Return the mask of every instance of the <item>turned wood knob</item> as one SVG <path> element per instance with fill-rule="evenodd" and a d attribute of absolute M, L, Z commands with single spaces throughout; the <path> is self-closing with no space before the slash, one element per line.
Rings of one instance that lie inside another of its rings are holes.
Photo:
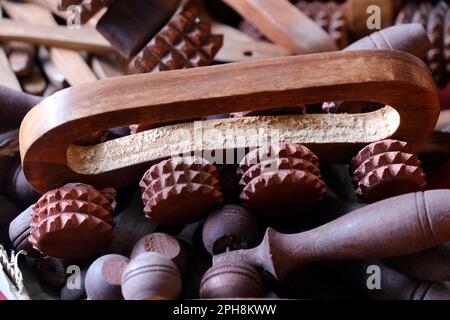
<path fill-rule="evenodd" d="M 245 249 L 250 248 L 258 243 L 260 233 L 258 221 L 250 212 L 240 205 L 226 204 L 212 211 L 204 223 L 202 234 L 203 242 L 206 249 L 211 255 L 222 253 L 228 250 Z"/>
<path fill-rule="evenodd" d="M 200 298 L 246 298 L 248 297 L 255 298 L 264 296 L 264 285 L 261 277 L 255 269 L 250 265 L 244 262 L 236 261 L 228 261 L 224 260 L 213 265 L 204 275 L 201 281 L 200 288 Z"/>
<path fill-rule="evenodd" d="M 121 281 L 122 275 L 129 262 L 129 259 L 123 256 L 115 254 L 109 254 L 101 257 L 94 261 L 89 268 L 86 275 L 85 283 L 86 293 L 89 300 L 122 300 L 121 285 Z"/>
<path fill-rule="evenodd" d="M 165 256 L 175 263 L 179 269 L 182 274 L 185 271 L 187 260 L 186 252 L 181 243 L 174 237 L 164 233 L 152 233 L 145 236 L 138 241 L 133 248 L 130 258 L 132 260 L 141 254 L 148 252 L 154 252 L 159 253 Z"/>
<path fill-rule="evenodd" d="M 181 276 L 179 271 L 175 264 L 170 259 L 165 256 L 155 252 L 148 252 L 142 254 L 131 260 L 124 272 L 122 278 L 122 291 L 123 297 L 127 300 L 168 300 L 177 299 L 181 292 Z"/>

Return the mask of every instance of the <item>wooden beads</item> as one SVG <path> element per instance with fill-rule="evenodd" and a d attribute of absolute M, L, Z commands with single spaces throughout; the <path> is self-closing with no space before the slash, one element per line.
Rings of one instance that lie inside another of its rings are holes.
<path fill-rule="evenodd" d="M 85 282 L 86 293 L 89 300 L 122 300 L 121 283 L 122 275 L 129 262 L 129 259 L 123 256 L 115 254 L 109 254 L 111 255 L 106 255 L 99 258 L 92 263 L 87 272 Z"/>
<path fill-rule="evenodd" d="M 241 162 L 239 172 L 243 174 L 240 184 L 244 187 L 240 198 L 245 205 L 254 210 L 256 214 L 260 214 L 264 216 L 293 216 L 306 211 L 322 198 L 326 191 L 326 186 L 320 178 L 319 164 L 317 156 L 304 146 L 292 144 L 283 144 L 263 147 L 250 152 Z M 269 163 L 263 160 L 270 159 Z M 280 160 L 274 160 L 280 156 Z"/>
<path fill-rule="evenodd" d="M 245 249 L 250 248 L 258 243 L 260 232 L 258 223 L 254 216 L 242 206 L 229 204 L 220 207 L 211 212 L 204 224 L 202 234 L 203 242 L 207 251 L 212 255 L 222 253 L 228 250 Z"/>
<path fill-rule="evenodd" d="M 424 191 L 426 184 L 425 175 L 420 167 L 421 163 L 411 151 L 405 142 L 394 140 L 383 140 L 367 146 L 356 155 L 351 162 L 351 168 L 353 172 L 353 178 L 356 188 L 356 195 L 361 201 L 369 203 L 381 200 L 390 197 L 407 193 L 419 191 Z"/>
<path fill-rule="evenodd" d="M 151 167 L 144 175 L 140 183 L 142 194 L 142 199 L 145 206 L 144 211 L 147 217 L 157 222 L 168 225 L 180 225 L 192 222 L 198 220 L 212 208 L 222 202 L 222 198 L 215 168 L 203 159 L 196 157 L 188 157 L 184 158 L 175 158 L 163 161 Z"/>
<path fill-rule="evenodd" d="M 179 271 L 175 264 L 168 258 L 158 253 L 152 252 L 148 252 L 140 255 L 131 261 L 123 272 L 122 281 L 122 291 L 123 297 L 127 300 L 166 300 L 177 299 L 181 292 L 181 276 Z"/>
<path fill-rule="evenodd" d="M 264 286 L 261 277 L 255 269 L 247 263 L 238 261 L 220 261 L 222 262 L 215 263 L 204 275 L 201 281 L 200 288 L 200 297 L 203 298 L 248 298 L 246 297 L 256 298 L 264 296 Z"/>
<path fill-rule="evenodd" d="M 67 259 L 78 259 L 88 257 L 98 253 L 112 241 L 112 218 L 110 214 L 113 210 L 109 200 L 101 193 L 91 186 L 83 184 L 69 184 L 61 188 L 50 191 L 43 195 L 33 207 L 30 242 L 37 249 L 50 256 Z"/>

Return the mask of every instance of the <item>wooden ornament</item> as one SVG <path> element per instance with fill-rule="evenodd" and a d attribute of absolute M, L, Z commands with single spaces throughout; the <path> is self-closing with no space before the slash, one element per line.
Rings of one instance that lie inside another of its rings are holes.
<path fill-rule="evenodd" d="M 0 86 L 5 86 L 11 89 L 20 90 L 21 90 L 21 87 L 19 82 L 15 74 L 12 70 L 8 60 L 8 58 L 4 49 L 1 45 L 0 47 Z M 2 12 L 0 9 L 0 19 L 2 16 Z"/>
<path fill-rule="evenodd" d="M 139 52 L 150 39 L 162 28 L 175 12 L 180 3 L 180 0 L 159 0 L 155 1 L 135 0 L 119 0 L 112 3 L 105 14 L 99 21 L 96 28 L 112 45 L 125 59 L 129 59 Z"/>
<path fill-rule="evenodd" d="M 152 252 L 147 252 L 138 256 L 130 262 L 124 271 L 122 278 L 122 293 L 125 300 L 170 300 L 177 299 L 181 292 L 181 276 L 179 271 L 175 264 L 168 258 L 158 253 Z"/>
<path fill-rule="evenodd" d="M 336 45 L 331 37 L 308 17 L 302 13 L 292 4 L 285 0 L 225 0 L 225 2 L 235 10 L 273 42 L 279 44 L 297 54 L 301 54 L 328 51 L 333 51 L 337 49 Z"/>
<path fill-rule="evenodd" d="M 203 276 L 200 286 L 200 298 L 207 299 L 242 298 L 256 298 L 264 296 L 264 286 L 261 277 L 253 267 L 244 262 L 238 261 L 226 261 L 226 260 L 214 264 Z"/>
<path fill-rule="evenodd" d="M 250 248 L 258 243 L 260 233 L 258 221 L 250 212 L 240 205 L 226 204 L 212 211 L 204 223 L 202 234 L 203 243 L 207 251 L 212 255 L 222 253 L 229 250 L 244 249 Z"/>
<path fill-rule="evenodd" d="M 435 190 L 423 192 L 412 193 L 391 198 L 369 205 L 310 231 L 296 234 L 281 234 L 272 229 L 268 228 L 261 244 L 253 249 L 233 251 L 214 257 L 214 261 L 226 260 L 243 261 L 264 269 L 269 272 L 277 279 L 282 279 L 292 270 L 308 263 L 326 260 L 356 260 L 373 259 L 405 255 L 425 250 L 435 246 L 449 241 L 450 237 L 447 231 L 450 223 L 450 190 Z"/>
<path fill-rule="evenodd" d="M 123 256 L 115 254 L 111 254 L 102 256 L 94 261 L 90 266 L 87 272 L 85 280 L 85 288 L 87 296 L 89 300 L 121 300 L 123 299 L 121 291 L 121 283 L 122 275 L 129 262 L 129 259 Z"/>
<path fill-rule="evenodd" d="M 148 252 L 154 252 L 159 253 L 167 257 L 176 264 L 179 269 L 181 273 L 184 273 L 186 267 L 187 261 L 187 256 L 182 244 L 174 237 L 167 234 L 161 233 L 152 233 L 145 236 L 138 241 L 133 248 L 132 253 L 131 251 L 130 259 L 135 259 L 139 255 Z"/>
<path fill-rule="evenodd" d="M 148 165 L 175 154 L 185 154 L 199 149 L 187 137 L 193 137 L 193 123 L 180 124 L 151 130 L 89 147 L 71 145 L 80 135 L 138 122 L 155 123 L 253 109 L 310 103 L 332 99 L 347 100 L 355 97 L 359 100 L 379 101 L 395 107 L 386 107 L 370 114 L 350 115 L 304 115 L 284 117 L 261 117 L 202 121 L 202 132 L 206 133 L 213 128 L 217 134 L 203 135 L 201 151 L 257 147 L 261 144 L 261 137 L 257 134 L 263 126 L 267 135 L 276 128 L 283 142 L 302 143 L 311 146 L 323 162 L 345 162 L 359 146 L 393 136 L 417 144 L 433 130 L 438 117 L 439 106 L 434 83 L 426 66 L 415 58 L 400 52 L 372 51 L 368 52 L 337 52 L 273 59 L 118 78 L 73 87 L 48 98 L 30 113 L 22 124 L 20 145 L 25 174 L 33 186 L 41 192 L 69 181 L 89 182 L 100 188 L 112 185 L 116 187 L 136 181 Z M 227 137 L 227 133 L 240 129 L 255 130 L 253 135 L 246 135 L 246 141 L 228 139 L 219 142 L 216 137 Z M 56 141 L 49 152 L 48 140 Z M 94 94 L 97 98 L 94 102 L 91 98 Z"/>
<path fill-rule="evenodd" d="M 72 260 L 89 257 L 98 253 L 109 245 L 113 237 L 111 212 L 112 208 L 109 200 L 100 192 L 88 185 L 74 183 L 48 192 L 42 196 L 34 206 L 29 241 L 35 248 L 49 256 Z"/>

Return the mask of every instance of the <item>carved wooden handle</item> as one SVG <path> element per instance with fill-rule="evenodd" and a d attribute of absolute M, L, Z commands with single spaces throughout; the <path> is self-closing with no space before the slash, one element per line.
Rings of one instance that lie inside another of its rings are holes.
<path fill-rule="evenodd" d="M 184 152 L 255 147 L 261 145 L 261 128 L 269 141 L 274 130 L 279 130 L 280 142 L 303 143 L 311 146 L 323 161 L 347 161 L 358 144 L 364 144 L 393 136 L 414 143 L 421 141 L 433 130 L 439 115 L 439 105 L 434 82 L 428 69 L 422 61 L 404 52 L 380 51 L 337 52 L 278 58 L 199 68 L 121 77 L 75 86 L 59 92 L 46 99 L 29 113 L 22 124 L 20 136 L 22 162 L 28 180 L 38 191 L 43 192 L 71 181 L 87 182 L 98 187 L 124 185 L 136 181 L 150 163 Z M 309 115 L 210 120 L 195 124 L 189 123 L 159 128 L 89 147 L 70 146 L 74 141 L 90 133 L 136 123 L 157 123 L 195 118 L 215 114 L 321 102 L 329 99 L 377 101 L 391 106 L 369 114 Z M 200 124 L 203 142 L 188 140 L 197 134 Z M 235 137 L 245 129 L 245 139 Z M 220 141 L 219 137 L 226 137 L 226 141 Z"/>
<path fill-rule="evenodd" d="M 323 260 L 337 260 L 354 259 L 361 260 L 374 259 L 404 255 L 424 250 L 433 247 L 450 240 L 450 190 L 436 190 L 402 195 L 378 202 L 355 211 L 331 222 L 309 231 L 297 234 L 286 235 L 269 228 L 261 244 L 255 249 L 235 251 L 218 256 L 215 259 L 234 259 L 245 260 L 254 265 L 265 269 L 278 279 L 282 278 L 291 270 L 303 264 Z"/>

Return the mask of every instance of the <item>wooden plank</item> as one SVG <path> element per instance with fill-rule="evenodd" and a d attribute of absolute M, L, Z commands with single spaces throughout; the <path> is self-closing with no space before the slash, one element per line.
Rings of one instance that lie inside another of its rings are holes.
<path fill-rule="evenodd" d="M 97 80 L 97 78 L 81 55 L 76 51 L 59 48 L 51 48 L 49 52 L 51 60 L 63 74 L 67 81 L 71 85 L 76 85 Z M 22 3 L 17 3 L 9 1 L 4 1 L 5 9 L 12 18 L 16 20 L 21 20 L 38 25 L 53 26 L 57 25 L 51 13 L 48 9 L 41 6 L 30 3 L 26 4 Z"/>
<path fill-rule="evenodd" d="M 11 21 L 7 19 L 0 20 L 0 39 L 5 41 L 14 40 L 32 43 L 36 45 L 41 45 L 76 50 L 84 50 L 89 52 L 102 53 L 108 53 L 113 51 L 109 43 L 92 27 L 87 27 L 80 29 L 69 29 L 63 26 L 45 26 L 20 22 Z"/>

